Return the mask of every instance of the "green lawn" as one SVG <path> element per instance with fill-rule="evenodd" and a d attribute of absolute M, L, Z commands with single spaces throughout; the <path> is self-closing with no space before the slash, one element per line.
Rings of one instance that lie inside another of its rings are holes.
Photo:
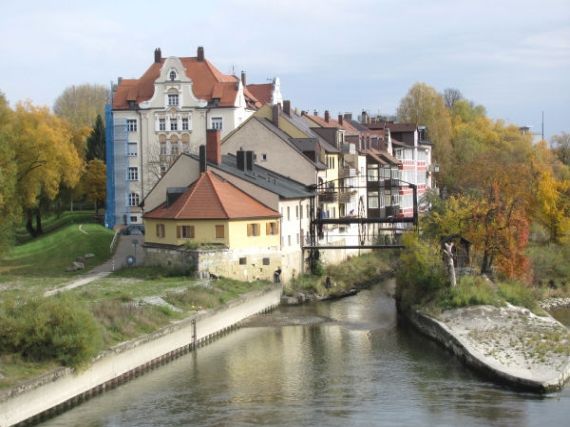
<path fill-rule="evenodd" d="M 48 215 L 42 219 L 42 228 L 45 235 L 71 224 L 79 224 L 96 223 L 97 219 L 96 219 L 94 211 L 68 211 L 61 213 Z M 22 244 L 33 240 L 33 238 L 27 231 L 24 224 L 23 224 L 15 230 L 15 236 L 17 244 Z"/>
<path fill-rule="evenodd" d="M 72 224 L 24 244 L 15 247 L 4 257 L 0 261 L 0 289 L 13 288 L 33 290 L 53 287 L 68 281 L 79 274 L 84 273 L 95 266 L 100 264 L 109 258 L 109 247 L 114 234 L 112 230 L 107 229 L 97 224 L 85 224 L 81 226 Z M 94 257 L 86 260 L 86 269 L 73 273 L 64 271 L 78 256 L 82 256 L 88 253 L 94 253 Z"/>

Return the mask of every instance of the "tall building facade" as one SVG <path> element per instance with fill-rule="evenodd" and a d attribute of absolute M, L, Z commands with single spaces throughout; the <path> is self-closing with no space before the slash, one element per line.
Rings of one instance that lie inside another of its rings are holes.
<path fill-rule="evenodd" d="M 112 101 L 106 110 L 107 133 L 107 193 L 106 226 L 111 228 L 117 225 L 142 224 L 142 211 L 140 203 L 178 156 L 182 153 L 197 153 L 199 145 L 206 144 L 206 129 L 219 129 L 222 137 L 238 126 L 263 105 L 245 86 L 245 72 L 239 77 L 220 72 L 213 64 L 206 59 L 203 47 L 198 47 L 196 57 L 162 57 L 160 48 L 155 50 L 153 63 L 139 79 L 119 79 L 112 89 Z"/>

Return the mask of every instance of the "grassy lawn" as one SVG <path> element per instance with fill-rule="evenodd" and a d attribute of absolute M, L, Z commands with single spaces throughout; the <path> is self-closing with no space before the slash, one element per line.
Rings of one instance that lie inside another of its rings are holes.
<path fill-rule="evenodd" d="M 95 213 L 92 209 L 91 211 L 66 211 L 59 214 L 51 214 L 43 218 L 42 219 L 42 227 L 45 234 L 52 232 L 71 224 L 77 224 L 96 223 Z M 23 224 L 15 230 L 15 236 L 17 244 L 22 244 L 33 240 L 33 238 L 27 231 L 24 224 Z"/>
<path fill-rule="evenodd" d="M 109 246 L 113 237 L 113 231 L 96 224 L 86 224 L 82 225 L 83 232 L 79 229 L 79 225 L 71 224 L 54 232 L 13 248 L 4 258 L 0 259 L 0 289 L 5 290 L 14 289 L 35 291 L 55 287 L 66 282 L 100 264 L 109 258 Z M 66 272 L 65 270 L 78 256 L 82 256 L 88 253 L 94 253 L 94 257 L 86 260 L 85 269 L 77 272 Z"/>

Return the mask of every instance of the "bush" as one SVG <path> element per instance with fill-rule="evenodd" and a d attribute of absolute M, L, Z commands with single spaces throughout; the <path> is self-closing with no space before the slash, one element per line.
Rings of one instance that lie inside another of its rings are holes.
<path fill-rule="evenodd" d="M 441 292 L 440 297 L 437 304 L 440 308 L 445 309 L 457 308 L 476 305 L 493 305 L 497 306 L 502 305 L 502 301 L 497 295 L 496 291 L 490 283 L 482 277 L 476 276 L 466 276 L 461 278 L 455 288 L 449 288 Z"/>
<path fill-rule="evenodd" d="M 402 306 L 406 308 L 419 304 L 424 304 L 436 298 L 441 290 L 448 286 L 446 273 L 438 249 L 435 245 L 419 240 L 416 235 L 412 233 L 407 233 L 403 239 L 405 249 L 401 254 L 396 276 L 397 280 L 396 298 Z"/>
<path fill-rule="evenodd" d="M 500 296 L 513 305 L 525 307 L 533 311 L 538 310 L 537 297 L 533 289 L 530 288 L 523 284 L 516 282 L 504 282 L 498 284 L 498 292 Z"/>
<path fill-rule="evenodd" d="M 101 331 L 92 315 L 88 310 L 79 300 L 67 294 L 49 298 L 34 298 L 23 301 L 10 300 L 0 303 L 0 353 L 19 353 L 25 360 L 40 361 L 54 360 L 65 366 L 77 367 L 86 363 L 100 351 L 102 343 Z"/>

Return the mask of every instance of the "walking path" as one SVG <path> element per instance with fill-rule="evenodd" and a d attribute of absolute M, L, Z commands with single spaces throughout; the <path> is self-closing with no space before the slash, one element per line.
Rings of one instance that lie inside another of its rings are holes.
<path fill-rule="evenodd" d="M 129 236 L 119 236 L 119 242 L 113 256 L 102 264 L 94 268 L 84 275 L 80 276 L 76 279 L 61 287 L 46 291 L 43 296 L 50 296 L 72 289 L 86 285 L 96 280 L 106 277 L 114 271 L 127 266 L 127 256 L 136 256 L 136 264 L 142 264 L 144 257 L 143 251 L 141 246 L 143 242 L 144 236 L 140 235 L 131 235 Z M 136 250 L 136 255 L 134 242 L 137 241 Z"/>

